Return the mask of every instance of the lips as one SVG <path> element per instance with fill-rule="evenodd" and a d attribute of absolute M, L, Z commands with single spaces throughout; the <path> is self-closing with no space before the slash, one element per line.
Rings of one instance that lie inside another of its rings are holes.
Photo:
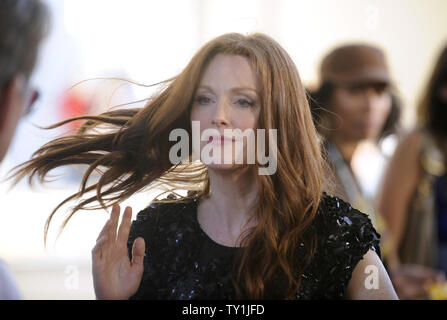
<path fill-rule="evenodd" d="M 223 136 L 210 136 L 208 142 L 208 143 L 217 144 L 223 144 L 230 143 L 234 141 L 234 138 L 227 137 Z"/>

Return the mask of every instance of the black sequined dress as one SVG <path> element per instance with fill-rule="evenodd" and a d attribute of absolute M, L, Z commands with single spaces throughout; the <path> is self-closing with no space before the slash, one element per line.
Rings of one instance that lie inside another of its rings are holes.
<path fill-rule="evenodd" d="M 232 280 L 233 260 L 239 248 L 227 247 L 214 242 L 201 228 L 197 219 L 197 210 L 198 198 L 186 202 L 157 204 L 153 204 L 138 213 L 136 220 L 132 222 L 128 243 L 129 257 L 133 241 L 140 236 L 144 238 L 146 245 L 143 277 L 138 290 L 130 299 L 217 299 L 236 299 Z M 368 216 L 360 212 L 338 198 L 324 194 L 312 226 L 318 237 L 318 245 L 312 260 L 303 272 L 301 285 L 296 295 L 296 299 L 340 299 L 344 298 L 347 285 L 355 267 L 369 249 L 375 250 L 380 257 L 379 235 L 373 227 Z"/>

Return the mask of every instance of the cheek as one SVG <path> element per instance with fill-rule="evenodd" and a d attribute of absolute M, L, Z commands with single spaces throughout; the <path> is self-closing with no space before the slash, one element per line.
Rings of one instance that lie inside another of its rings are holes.
<path fill-rule="evenodd" d="M 346 104 L 342 105 L 334 105 L 333 112 L 339 117 L 343 119 L 343 121 L 349 121 L 349 120 L 356 111 L 358 108 L 353 107 Z"/>
<path fill-rule="evenodd" d="M 342 94 L 334 96 L 334 100 L 332 98 L 331 111 L 335 113 L 332 117 L 334 117 L 337 124 L 341 119 L 343 123 L 344 122 L 350 122 L 351 120 L 360 109 L 354 99 L 349 98 Z"/>
<path fill-rule="evenodd" d="M 235 119 L 233 123 L 235 128 L 238 128 L 242 130 L 249 129 L 255 129 L 257 125 L 257 122 L 255 118 L 253 117 L 239 117 Z"/>
<path fill-rule="evenodd" d="M 330 106 L 332 110 L 332 111 L 341 116 L 349 113 L 349 111 L 356 109 L 353 100 L 348 94 L 348 93 L 343 90 L 339 89 L 336 89 L 330 101 Z"/>
<path fill-rule="evenodd" d="M 246 129 L 256 129 L 258 125 L 259 119 L 260 109 L 258 108 L 254 110 L 245 110 L 242 112 L 238 112 L 234 114 L 232 118 L 232 122 L 235 128 L 238 128 L 243 130 Z"/>
<path fill-rule="evenodd" d="M 203 126 L 207 125 L 207 121 L 209 121 L 209 115 L 205 112 L 204 111 L 199 109 L 200 108 L 194 108 L 194 106 L 191 110 L 190 117 L 191 123 L 192 121 L 196 121 L 200 122 L 201 126 Z"/>
<path fill-rule="evenodd" d="M 375 110 L 375 117 L 380 119 L 380 118 L 384 121 L 388 116 L 391 111 L 392 101 L 391 96 L 389 95 L 384 95 L 378 99 L 375 106 L 373 110 Z"/>

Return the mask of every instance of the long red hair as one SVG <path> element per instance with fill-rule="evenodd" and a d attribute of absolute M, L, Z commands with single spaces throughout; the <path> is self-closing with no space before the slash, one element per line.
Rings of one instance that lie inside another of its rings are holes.
<path fill-rule="evenodd" d="M 183 128 L 191 134 L 190 111 L 201 76 L 211 59 L 218 53 L 244 56 L 249 60 L 259 80 L 261 91 L 261 108 L 258 128 L 277 130 L 277 171 L 272 175 L 256 175 L 259 195 L 256 205 L 256 226 L 244 234 L 242 253 L 235 264 L 234 283 L 238 297 L 254 299 L 269 298 L 292 298 L 300 286 L 302 269 L 312 257 L 317 235 L 305 233 L 314 218 L 320 202 L 325 181 L 325 166 L 316 130 L 314 126 L 305 91 L 295 64 L 283 48 L 274 40 L 263 34 L 244 35 L 233 33 L 218 37 L 203 46 L 179 75 L 165 82 L 164 88 L 141 109 L 126 109 L 107 112 L 97 116 L 78 117 L 57 124 L 52 127 L 80 119 L 86 120 L 76 134 L 55 139 L 34 152 L 33 158 L 16 168 L 15 176 L 18 180 L 29 174 L 29 183 L 35 175 L 43 182 L 49 170 L 66 165 L 86 165 L 87 169 L 82 179 L 80 191 L 64 200 L 50 215 L 45 226 L 45 242 L 51 218 L 61 206 L 72 200 L 80 200 L 64 223 L 63 227 L 74 213 L 80 209 L 106 207 L 123 201 L 138 191 L 163 185 L 171 188 L 195 191 L 200 195 L 206 195 L 210 193 L 209 178 L 206 167 L 202 163 L 172 164 L 169 160 L 169 149 L 175 143 L 169 141 L 169 133 L 176 128 Z M 285 280 L 284 290 L 279 294 L 272 289 L 279 278 Z M 89 184 L 92 173 L 98 170 L 101 174 L 96 182 Z M 109 125 L 107 133 L 93 132 L 99 126 Z M 298 256 L 298 247 L 302 241 L 304 245 L 304 256 Z M 92 202 L 100 205 L 88 207 Z"/>

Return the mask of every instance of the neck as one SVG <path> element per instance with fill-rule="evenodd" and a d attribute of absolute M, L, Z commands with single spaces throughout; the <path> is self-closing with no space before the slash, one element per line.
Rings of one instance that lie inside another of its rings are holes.
<path fill-rule="evenodd" d="M 244 174 L 228 173 L 224 173 L 210 169 L 209 171 L 211 191 L 210 197 L 206 198 L 203 204 L 208 209 L 203 212 L 209 216 L 204 219 L 211 219 L 217 224 L 221 226 L 222 230 L 230 234 L 239 235 L 242 228 L 255 211 L 254 205 L 258 194 L 257 184 L 255 182 L 255 174 L 253 170 L 242 173 Z"/>
<path fill-rule="evenodd" d="M 350 166 L 355 152 L 359 145 L 359 141 L 355 140 L 348 140 L 342 137 L 334 136 L 333 136 L 331 140 L 336 146 L 345 161 L 346 161 Z"/>

